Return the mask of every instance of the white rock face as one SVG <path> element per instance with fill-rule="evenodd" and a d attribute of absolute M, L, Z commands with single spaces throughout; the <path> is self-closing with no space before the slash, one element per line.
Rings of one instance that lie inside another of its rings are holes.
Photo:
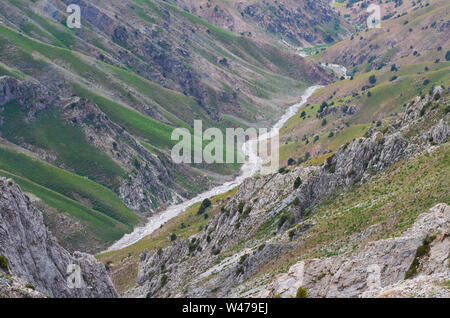
<path fill-rule="evenodd" d="M 33 206 L 30 200 L 21 190 L 19 186 L 9 179 L 0 178 L 0 254 L 7 259 L 10 272 L 34 285 L 37 291 L 53 297 L 118 297 L 115 289 L 106 272 L 105 267 L 92 256 L 84 253 L 76 252 L 72 256 L 56 242 L 55 238 L 49 233 L 43 223 L 42 213 Z M 68 279 L 71 272 L 67 273 L 70 264 L 79 266 L 81 279 L 79 288 L 69 288 Z"/>
<path fill-rule="evenodd" d="M 295 297 L 297 290 L 300 286 L 306 287 L 309 297 L 450 297 L 449 290 L 444 285 L 450 278 L 449 262 L 450 242 L 450 206 L 443 204 L 438 204 L 427 213 L 421 215 L 413 226 L 400 237 L 382 240 L 369 243 L 363 251 L 351 258 L 335 257 L 323 259 L 314 259 L 306 260 L 292 266 L 287 274 L 278 275 L 275 279 L 259 296 L 264 297 L 273 297 L 277 295 L 284 297 Z M 429 252 L 421 258 L 417 277 L 405 280 L 405 274 L 415 257 L 417 248 L 422 245 L 425 238 L 434 234 L 438 235 L 431 244 Z"/>

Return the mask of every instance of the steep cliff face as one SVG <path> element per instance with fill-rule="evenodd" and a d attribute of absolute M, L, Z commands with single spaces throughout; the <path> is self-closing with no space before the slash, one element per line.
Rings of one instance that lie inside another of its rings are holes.
<path fill-rule="evenodd" d="M 369 131 L 364 138 L 359 138 L 342 147 L 320 167 L 298 167 L 288 172 L 248 179 L 242 184 L 237 193 L 222 209 L 222 213 L 213 219 L 202 234 L 177 243 L 152 255 L 147 251 L 142 254 L 138 277 L 139 286 L 127 295 L 156 297 L 165 296 L 221 296 L 252 295 L 252 287 L 244 283 L 283 253 L 297 248 L 305 234 L 315 232 L 315 222 L 300 222 L 314 212 L 315 206 L 337 191 L 344 192 L 356 185 L 366 183 L 400 160 L 431 151 L 449 139 L 449 116 L 445 109 L 448 104 L 448 93 L 444 93 L 441 87 L 437 87 L 431 94 L 415 100 L 406 108 L 405 114 L 383 132 Z M 411 239 L 386 240 L 376 244 L 356 257 L 363 267 L 355 267 L 355 272 L 360 274 L 362 268 L 379 257 L 387 258 L 389 278 L 383 286 L 399 282 L 414 258 L 414 253 L 426 234 L 421 233 Z M 356 263 L 340 257 L 341 263 L 331 258 L 323 261 L 334 268 L 326 291 L 318 289 L 313 296 L 356 296 L 361 294 L 360 280 L 365 279 L 354 273 L 353 280 L 333 276 L 339 268 L 351 268 Z M 448 207 L 436 209 L 445 215 L 437 218 L 445 223 L 428 222 L 435 231 L 447 231 L 448 217 Z M 255 241 L 251 248 L 238 248 L 242 244 Z M 345 292 L 339 293 L 347 282 L 349 286 Z M 420 227 L 425 222 L 420 220 L 416 227 Z M 331 283 L 334 278 L 337 284 Z"/>
<path fill-rule="evenodd" d="M 117 294 L 106 272 L 105 267 L 92 256 L 84 253 L 77 252 L 71 255 L 57 243 L 54 237 L 49 233 L 44 224 L 41 212 L 32 205 L 30 200 L 11 179 L 0 178 L 0 254 L 7 262 L 7 267 L 10 273 L 26 281 L 40 293 L 53 297 L 116 297 Z M 80 269 L 81 277 L 79 288 L 69 288 L 68 281 L 69 276 L 74 270 L 77 265 Z"/>

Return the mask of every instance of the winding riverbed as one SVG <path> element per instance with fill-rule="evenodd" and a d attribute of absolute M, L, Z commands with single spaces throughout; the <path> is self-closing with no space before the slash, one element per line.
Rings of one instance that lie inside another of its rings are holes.
<path fill-rule="evenodd" d="M 240 185 L 244 180 L 257 174 L 260 170 L 262 166 L 262 159 L 252 154 L 254 153 L 248 150 L 251 148 L 251 140 L 243 144 L 243 153 L 249 155 L 248 160 L 242 166 L 240 175 L 232 181 L 223 184 L 198 195 L 191 199 L 180 204 L 174 205 L 169 207 L 165 210 L 149 218 L 148 222 L 145 226 L 136 228 L 132 233 L 124 235 L 122 238 L 111 246 L 107 251 L 119 250 L 135 243 L 154 232 L 168 221 L 183 212 L 190 206 L 211 197 L 225 193 Z M 303 106 L 314 92 L 322 86 L 310 86 L 302 96 L 300 102 L 289 107 L 277 123 L 272 127 L 271 131 L 267 134 L 259 137 L 259 141 L 266 140 L 278 135 L 279 131 L 289 119 L 295 115 L 301 106 Z"/>

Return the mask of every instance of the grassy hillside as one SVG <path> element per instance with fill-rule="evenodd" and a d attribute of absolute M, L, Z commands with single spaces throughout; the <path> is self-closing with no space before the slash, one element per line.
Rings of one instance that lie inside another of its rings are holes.
<path fill-rule="evenodd" d="M 125 172 L 106 155 L 100 152 L 87 142 L 83 132 L 79 128 L 67 125 L 61 118 L 57 110 L 46 110 L 41 112 L 34 121 L 29 124 L 25 122 L 26 114 L 22 107 L 13 101 L 5 105 L 2 114 L 5 122 L 0 128 L 3 137 L 17 144 L 26 143 L 58 154 L 57 165 L 64 166 L 72 168 L 74 172 L 82 176 L 86 176 L 97 182 L 113 189 L 117 188 L 118 184 L 120 178 L 125 176 Z"/>
<path fill-rule="evenodd" d="M 51 165 L 31 156 L 16 152 L 10 149 L 0 146 L 0 169 L 27 179 L 35 183 L 43 186 L 70 198 L 83 202 L 94 209 L 131 227 L 138 223 L 139 217 L 127 208 L 118 198 L 114 192 L 85 177 L 79 176 Z"/>

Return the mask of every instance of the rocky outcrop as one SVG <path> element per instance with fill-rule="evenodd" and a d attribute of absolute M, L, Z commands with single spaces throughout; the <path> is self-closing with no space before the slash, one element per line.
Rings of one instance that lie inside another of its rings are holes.
<path fill-rule="evenodd" d="M 0 270 L 0 298 L 44 298 L 48 296 L 35 290 L 35 286 L 32 284 L 24 280 L 19 277 L 12 275 L 4 271 Z"/>
<path fill-rule="evenodd" d="M 0 76 L 0 107 L 3 106 L 11 101 L 17 101 L 18 104 L 23 105 L 27 112 L 27 119 L 32 120 L 37 112 L 60 102 L 58 95 L 53 94 L 44 87 L 36 83 L 28 82 L 22 82 L 12 77 L 6 76 Z"/>
<path fill-rule="evenodd" d="M 129 173 L 127 177 L 121 180 L 118 192 L 119 198 L 131 209 L 136 212 L 153 212 L 157 206 L 178 200 L 179 195 L 172 189 L 176 186 L 171 180 L 169 169 L 161 161 L 158 157 L 147 150 L 131 135 L 123 128 L 110 120 L 93 102 L 82 98 L 74 97 L 62 106 L 62 117 L 67 123 L 81 128 L 90 144 L 109 156 Z"/>
<path fill-rule="evenodd" d="M 31 284 L 40 293 L 53 297 L 116 297 L 117 294 L 104 266 L 91 255 L 77 252 L 71 255 L 57 243 L 55 238 L 49 233 L 44 224 L 41 212 L 32 205 L 29 198 L 21 191 L 20 187 L 10 179 L 0 178 L 0 254 L 7 262 L 10 273 Z M 69 285 L 70 280 L 74 285 Z M 69 278 L 73 277 L 73 281 Z"/>
<path fill-rule="evenodd" d="M 450 242 L 450 206 L 443 204 L 439 204 L 426 213 L 421 215 L 413 226 L 400 237 L 382 240 L 368 244 L 364 250 L 351 258 L 338 257 L 306 260 L 291 267 L 287 273 L 279 275 L 259 297 L 273 297 L 277 295 L 284 297 L 295 297 L 298 287 L 303 286 L 307 291 L 309 297 L 369 297 L 406 296 L 402 290 L 417 288 L 419 283 L 431 283 L 439 278 L 444 282 L 450 278 L 449 262 Z M 417 255 L 418 248 L 423 245 L 426 238 L 432 238 L 428 252 L 419 259 L 419 267 L 417 277 L 411 280 L 405 279 L 405 275 Z M 429 288 L 429 294 L 421 293 L 414 294 L 411 290 L 406 293 L 412 296 L 437 296 L 446 297 L 450 296 L 450 291 L 443 286 L 432 294 L 433 288 Z"/>

